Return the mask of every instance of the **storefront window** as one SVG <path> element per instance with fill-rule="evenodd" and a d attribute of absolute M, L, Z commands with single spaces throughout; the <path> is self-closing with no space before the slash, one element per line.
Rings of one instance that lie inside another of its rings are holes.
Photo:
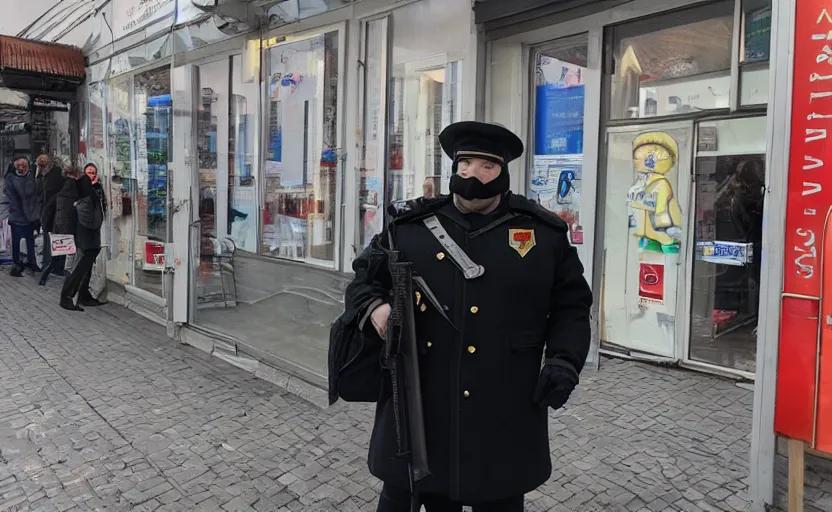
<path fill-rule="evenodd" d="M 338 111 L 339 53 L 338 32 L 329 33 L 268 49 L 268 101 L 267 105 L 268 135 L 264 174 L 264 213 L 261 251 L 266 255 L 331 266 L 335 264 L 336 219 L 337 211 L 336 193 L 339 171 Z"/>
<path fill-rule="evenodd" d="M 740 41 L 740 106 L 766 105 L 768 101 L 772 8 L 772 0 L 742 0 L 742 33 Z"/>
<path fill-rule="evenodd" d="M 765 195 L 765 118 L 740 119 L 701 123 L 695 174 L 696 213 L 695 218 L 695 260 L 693 264 L 690 357 L 694 360 L 749 372 L 755 372 L 757 316 L 759 303 L 764 199 Z"/>
<path fill-rule="evenodd" d="M 535 49 L 532 54 L 535 74 L 533 159 L 528 186 L 528 197 L 563 218 L 569 226 L 571 242 L 576 245 L 583 244 L 583 231 L 580 219 L 583 159 L 583 134 L 585 90 L 585 78 L 587 66 L 587 35 L 582 35 L 556 41 Z"/>
<path fill-rule="evenodd" d="M 610 118 L 615 119 L 639 118 L 674 115 L 714 109 L 728 109 L 730 102 L 730 75 L 733 40 L 733 1 L 723 1 L 696 8 L 663 15 L 618 26 L 612 29 L 612 67 L 609 71 L 612 96 Z"/>
<path fill-rule="evenodd" d="M 422 196 L 431 197 L 447 192 L 451 173 L 451 160 L 443 153 L 437 137 L 442 129 L 449 124 L 462 120 L 461 60 L 467 55 L 469 30 L 461 30 L 457 20 L 470 18 L 470 3 L 427 0 L 395 10 L 392 17 L 393 35 L 392 73 L 388 103 L 388 200 L 401 201 Z"/>
<path fill-rule="evenodd" d="M 359 195 L 360 213 L 359 235 L 362 247 L 367 247 L 373 236 L 381 232 L 384 215 L 385 148 L 384 143 L 385 114 L 387 75 L 387 42 L 388 18 L 367 22 L 365 31 L 364 82 L 363 128 L 362 132 L 363 142 L 360 173 L 360 191 Z"/>
<path fill-rule="evenodd" d="M 168 196 L 169 178 L 168 167 L 170 156 L 172 101 L 170 85 L 170 69 L 166 67 L 138 74 L 134 78 L 135 149 L 136 159 L 135 173 L 136 189 L 136 237 L 134 246 L 135 286 L 160 296 L 164 295 L 162 278 L 165 265 L 164 260 L 166 245 L 171 239 L 168 226 Z"/>
<path fill-rule="evenodd" d="M 110 249 L 109 253 L 110 261 L 107 266 L 109 279 L 122 284 L 130 284 L 132 275 L 132 253 L 134 231 L 133 216 L 134 169 L 133 164 L 134 149 L 133 145 L 134 125 L 131 113 L 132 90 L 130 77 L 110 82 L 107 87 L 107 127 L 109 139 L 108 153 L 110 164 L 108 168 L 110 176 L 109 198 L 112 206 L 110 213 L 111 220 Z"/>

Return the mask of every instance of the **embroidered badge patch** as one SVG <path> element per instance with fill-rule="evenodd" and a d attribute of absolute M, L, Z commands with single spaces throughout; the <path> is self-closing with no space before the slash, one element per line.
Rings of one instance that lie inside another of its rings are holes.
<path fill-rule="evenodd" d="M 533 229 L 509 229 L 509 245 L 516 250 L 521 257 L 525 257 L 526 255 L 536 244 L 535 234 Z"/>

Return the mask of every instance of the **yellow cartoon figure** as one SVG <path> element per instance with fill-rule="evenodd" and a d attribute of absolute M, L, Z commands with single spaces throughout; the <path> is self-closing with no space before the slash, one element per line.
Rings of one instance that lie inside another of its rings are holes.
<path fill-rule="evenodd" d="M 637 179 L 628 192 L 628 204 L 635 229 L 634 236 L 640 238 L 640 248 L 647 250 L 668 253 L 678 253 L 680 244 L 682 215 L 680 206 L 667 175 L 676 166 L 678 158 L 678 144 L 671 136 L 663 132 L 650 132 L 639 135 L 633 142 L 633 164 Z"/>

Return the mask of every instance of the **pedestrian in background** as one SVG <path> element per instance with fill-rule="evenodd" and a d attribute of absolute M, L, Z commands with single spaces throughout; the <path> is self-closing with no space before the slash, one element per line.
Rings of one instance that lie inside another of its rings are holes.
<path fill-rule="evenodd" d="M 75 235 L 74 203 L 78 198 L 76 181 L 81 175 L 76 168 L 69 164 L 65 164 L 61 172 L 61 188 L 54 196 L 54 206 L 51 218 L 47 216 L 46 207 L 44 205 L 44 230 L 51 233 Z M 52 256 L 50 264 L 44 267 L 44 271 L 40 281 L 41 286 L 45 285 L 50 274 L 66 276 L 66 255 Z M 48 244 L 51 257 L 51 237 Z M 50 174 L 56 172 L 52 170 Z"/>
<path fill-rule="evenodd" d="M 64 267 L 52 266 L 51 242 L 50 233 L 53 232 L 56 209 L 57 196 L 63 187 L 64 179 L 61 169 L 57 165 L 53 165 L 49 155 L 42 154 L 37 157 L 36 162 L 37 167 L 36 178 L 39 182 L 42 193 L 42 204 L 41 225 L 43 232 L 43 264 L 44 271 L 40 281 L 40 285 L 45 285 L 50 274 L 64 275 Z"/>
<path fill-rule="evenodd" d="M 35 232 L 39 225 L 42 211 L 42 202 L 38 192 L 38 186 L 34 174 L 30 171 L 28 158 L 18 157 L 14 162 L 14 169 L 6 175 L 4 186 L 5 195 L 9 205 L 9 221 L 12 232 L 12 258 L 15 266 L 10 273 L 13 277 L 21 277 L 24 267 L 38 273 L 41 269 L 37 265 L 35 245 Z M 27 264 L 23 264 L 20 252 L 20 240 L 26 240 Z"/>
<path fill-rule="evenodd" d="M 88 164 L 85 168 L 85 172 L 75 181 L 68 180 L 69 185 L 65 185 L 58 197 L 56 223 L 56 228 L 74 228 L 75 243 L 80 255 L 75 267 L 64 282 L 61 292 L 60 306 L 65 309 L 75 311 L 83 311 L 82 306 L 94 307 L 103 304 L 90 294 L 89 285 L 93 268 L 101 247 L 100 227 L 103 223 L 104 207 L 100 198 L 103 191 L 97 192 L 89 174 L 94 165 Z M 68 225 L 64 226 L 60 219 L 68 219 Z M 71 185 L 75 186 L 74 192 Z"/>
<path fill-rule="evenodd" d="M 4 173 L 0 173 L 0 252 L 8 251 L 8 245 L 10 242 L 10 237 L 7 237 L 7 226 L 9 215 L 9 205 L 5 195 L 5 177 L 9 172 L 13 172 L 14 168 L 13 164 L 10 164 L 8 170 Z"/>

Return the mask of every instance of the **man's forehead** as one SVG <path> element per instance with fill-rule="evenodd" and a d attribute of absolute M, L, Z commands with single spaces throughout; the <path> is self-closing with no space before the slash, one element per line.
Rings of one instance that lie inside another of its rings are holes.
<path fill-rule="evenodd" d="M 491 160 L 483 158 L 475 157 L 462 157 L 461 160 L 469 162 L 470 164 L 487 165 L 498 165 Z"/>

